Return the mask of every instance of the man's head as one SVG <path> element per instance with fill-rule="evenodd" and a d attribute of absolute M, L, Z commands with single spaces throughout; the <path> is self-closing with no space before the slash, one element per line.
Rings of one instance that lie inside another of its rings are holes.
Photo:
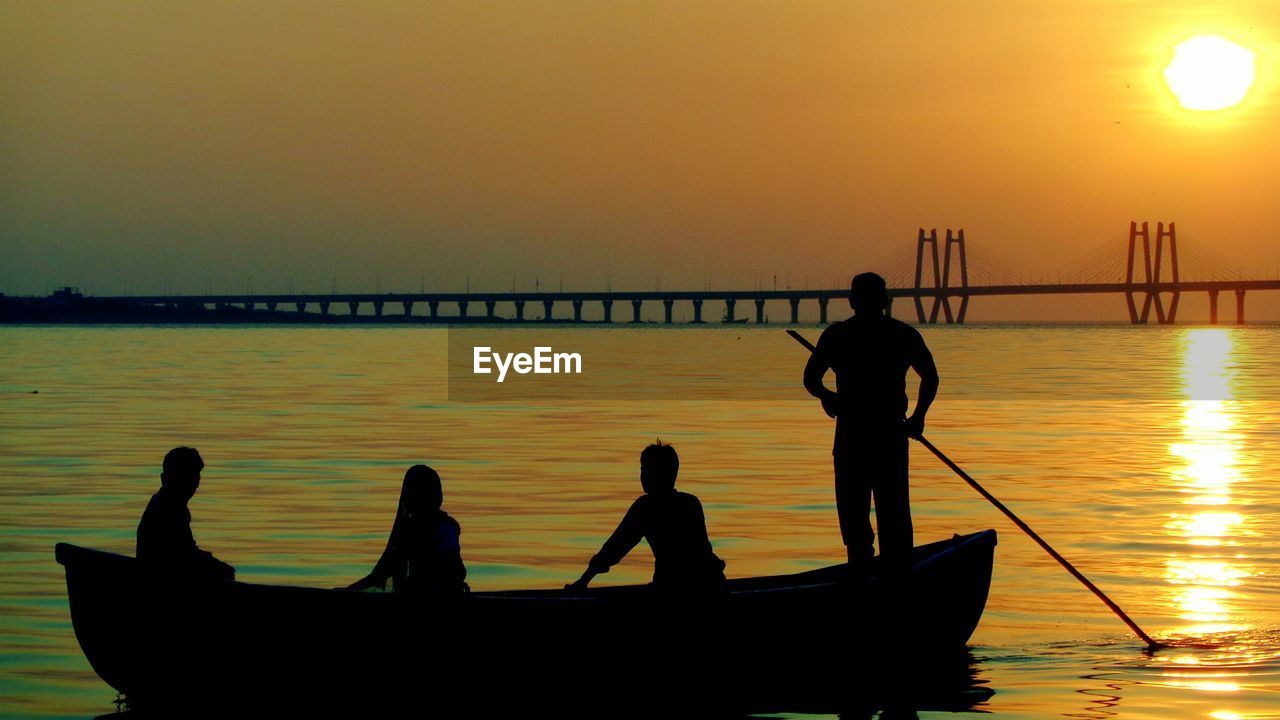
<path fill-rule="evenodd" d="M 679 467 L 679 459 L 677 453 L 671 445 L 663 444 L 660 440 L 645 448 L 640 457 L 642 488 L 646 494 L 668 492 L 674 489 Z"/>
<path fill-rule="evenodd" d="M 204 466 L 202 458 L 194 448 L 188 447 L 177 447 L 168 452 L 163 461 L 161 480 L 163 488 L 180 496 L 188 499 L 194 495 L 199 486 L 201 472 Z"/>
<path fill-rule="evenodd" d="M 883 315 L 888 305 L 889 300 L 885 280 L 877 274 L 872 272 L 857 274 L 852 280 L 849 299 L 856 316 L 876 316 Z"/>

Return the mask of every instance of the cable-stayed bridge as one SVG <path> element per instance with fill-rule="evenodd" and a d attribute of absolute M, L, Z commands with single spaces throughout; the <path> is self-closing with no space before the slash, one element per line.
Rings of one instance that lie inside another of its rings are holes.
<path fill-rule="evenodd" d="M 1243 323 L 1246 291 L 1280 289 L 1280 279 L 1250 278 L 1244 269 L 1203 244 L 1178 241 L 1175 223 L 1158 222 L 1153 232 L 1149 222 L 1131 222 L 1125 245 L 1110 240 L 1088 249 L 1050 274 L 1010 264 L 979 247 L 967 246 L 964 230 L 949 230 L 941 241 L 936 230 L 918 232 L 914 265 L 905 265 L 899 256 L 883 262 L 886 281 L 902 290 L 890 291 L 898 297 L 912 298 L 918 323 L 937 323 L 940 318 L 947 323 L 964 323 L 970 298 L 986 296 L 1115 294 L 1123 296 L 1131 323 L 1146 324 L 1153 318 L 1163 324 L 1175 322 L 1181 295 L 1185 292 L 1207 292 L 1211 323 L 1218 323 L 1219 294 L 1234 293 L 1237 323 Z"/>
<path fill-rule="evenodd" d="M 1174 223 L 1131 222 L 1126 243 L 1111 240 L 1088 249 L 1050 274 L 1006 262 L 982 245 L 968 242 L 964 230 L 919 230 L 913 255 L 897 250 L 859 264 L 859 270 L 876 270 L 888 281 L 892 313 L 903 317 L 901 301 L 910 300 L 917 323 L 964 323 L 972 299 L 998 296 L 1112 294 L 1122 297 L 1133 324 L 1175 322 L 1182 293 L 1207 293 L 1210 303 L 1210 322 L 1217 323 L 1219 294 L 1235 294 L 1235 322 L 1243 323 L 1247 291 L 1280 290 L 1280 279 L 1251 278 L 1240 268 L 1207 246 L 1178 239 Z M 513 322 L 644 322 L 644 304 L 661 304 L 663 323 L 674 323 L 676 304 L 690 303 L 693 323 L 704 323 L 704 303 L 722 303 L 721 322 L 749 322 L 738 303 L 754 304 L 754 322 L 768 323 L 767 303 L 784 301 L 790 306 L 789 322 L 799 323 L 802 302 L 817 302 L 820 322 L 827 323 L 829 302 L 847 298 L 845 287 L 833 289 L 802 289 L 507 292 L 150 295 L 92 298 L 101 302 L 199 313 L 208 311 L 242 320 L 361 322 L 392 321 L 456 323 Z M 602 313 L 588 318 L 583 307 L 598 306 Z M 361 314 L 361 306 L 372 309 L 372 314 Z M 615 315 L 615 303 L 625 310 Z M 426 311 L 414 315 L 415 306 Z M 347 312 L 330 312 L 345 307 Z"/>

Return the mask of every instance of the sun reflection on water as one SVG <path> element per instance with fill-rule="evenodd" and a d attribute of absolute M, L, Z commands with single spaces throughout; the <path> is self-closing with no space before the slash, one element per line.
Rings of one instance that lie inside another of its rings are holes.
<path fill-rule="evenodd" d="M 1170 600 L 1183 623 L 1175 634 L 1201 642 L 1217 643 L 1250 629 L 1233 605 L 1251 573 L 1238 548 L 1248 533 L 1248 519 L 1242 505 L 1233 498 L 1233 487 L 1240 482 L 1240 455 L 1242 445 L 1234 402 L 1236 380 L 1232 334 L 1223 328 L 1190 329 L 1184 336 L 1182 375 L 1184 399 L 1179 420 L 1180 437 L 1168 447 L 1174 460 L 1169 473 L 1177 491 L 1183 494 L 1185 511 L 1171 513 L 1164 529 L 1186 547 L 1166 560 L 1165 578 L 1171 587 Z M 1221 656 L 1208 662 L 1193 653 L 1164 658 L 1168 665 L 1163 674 L 1168 685 L 1215 693 L 1239 691 L 1238 674 Z M 1214 716 L 1225 720 L 1234 714 L 1224 709 Z"/>

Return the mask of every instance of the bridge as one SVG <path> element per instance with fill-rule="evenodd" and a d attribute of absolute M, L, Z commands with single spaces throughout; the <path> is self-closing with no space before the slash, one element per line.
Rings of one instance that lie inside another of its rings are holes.
<path fill-rule="evenodd" d="M 892 312 L 894 300 L 911 300 L 919 324 L 964 324 L 972 298 L 1005 296 L 1113 294 L 1123 296 L 1132 324 L 1174 323 L 1183 293 L 1207 293 L 1211 323 L 1217 323 L 1219 294 L 1235 294 L 1235 322 L 1244 324 L 1246 292 L 1280 289 L 1280 279 L 1246 279 L 1242 271 L 1205 248 L 1184 245 L 1181 256 L 1174 223 L 1158 223 L 1153 237 L 1149 222 L 1130 222 L 1126 254 L 1117 252 L 1113 241 L 1094 249 L 1050 280 L 980 253 L 975 272 L 969 270 L 974 248 L 967 244 L 964 230 L 947 229 L 941 242 L 937 230 L 918 230 L 913 264 L 897 256 L 865 264 L 887 277 Z M 789 305 L 789 322 L 799 323 L 801 303 L 816 302 L 821 323 L 827 323 L 829 303 L 846 299 L 848 289 L 799 289 L 763 290 L 525 292 L 159 295 L 94 298 L 104 302 L 204 311 L 210 308 L 266 321 L 404 321 L 454 323 L 513 322 L 643 322 L 643 305 L 659 303 L 664 323 L 673 324 L 676 303 L 690 303 L 693 323 L 704 323 L 703 309 L 706 302 L 723 303 L 721 322 L 748 322 L 748 316 L 739 314 L 739 302 L 754 308 L 754 323 L 767 324 L 766 303 L 782 301 Z M 585 319 L 584 306 L 600 304 L 601 319 Z M 1196 279 L 1187 280 L 1186 258 L 1194 261 Z M 540 306 L 542 313 L 536 318 L 525 311 Z M 362 305 L 373 309 L 373 315 L 360 315 Z M 414 315 L 414 306 L 426 308 L 426 314 Z M 624 311 L 615 319 L 615 304 Z M 330 312 L 345 306 L 347 313 Z"/>

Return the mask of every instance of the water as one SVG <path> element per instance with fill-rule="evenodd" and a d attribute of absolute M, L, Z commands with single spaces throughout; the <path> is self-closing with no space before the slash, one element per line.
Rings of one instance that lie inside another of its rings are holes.
<path fill-rule="evenodd" d="M 473 588 L 555 587 L 576 577 L 638 491 L 637 453 L 658 436 L 682 454 L 681 487 L 702 497 L 714 545 L 733 576 L 797 571 L 841 559 L 830 477 L 830 423 L 798 385 L 805 352 L 776 328 L 590 328 L 487 331 L 514 343 L 547 334 L 584 352 L 587 376 L 546 378 L 548 392 L 472 387 L 445 370 L 472 336 L 418 328 L 149 327 L 6 327 L 0 333 L 0 717 L 89 717 L 109 711 L 114 692 L 93 674 L 74 639 L 54 543 L 62 540 L 131 554 L 137 519 L 158 482 L 160 458 L 172 445 L 194 444 L 209 464 L 192 508 L 198 542 L 235 565 L 242 581 L 330 587 L 360 578 L 378 557 L 392 518 L 401 474 L 416 461 L 433 464 L 446 481 L 446 509 L 462 522 L 464 556 Z M 1002 533 L 988 609 L 972 641 L 979 678 L 996 693 L 978 709 L 1001 717 L 1280 718 L 1280 485 L 1273 481 L 1280 459 L 1280 327 L 968 327 L 924 328 L 944 380 L 927 431 L 933 441 L 1024 518 L 1126 609 L 1150 634 L 1181 645 L 1150 656 L 1106 608 L 922 448 L 913 447 L 912 480 L 917 542 L 993 526 Z M 642 582 L 652 570 L 644 547 L 599 582 Z"/>

